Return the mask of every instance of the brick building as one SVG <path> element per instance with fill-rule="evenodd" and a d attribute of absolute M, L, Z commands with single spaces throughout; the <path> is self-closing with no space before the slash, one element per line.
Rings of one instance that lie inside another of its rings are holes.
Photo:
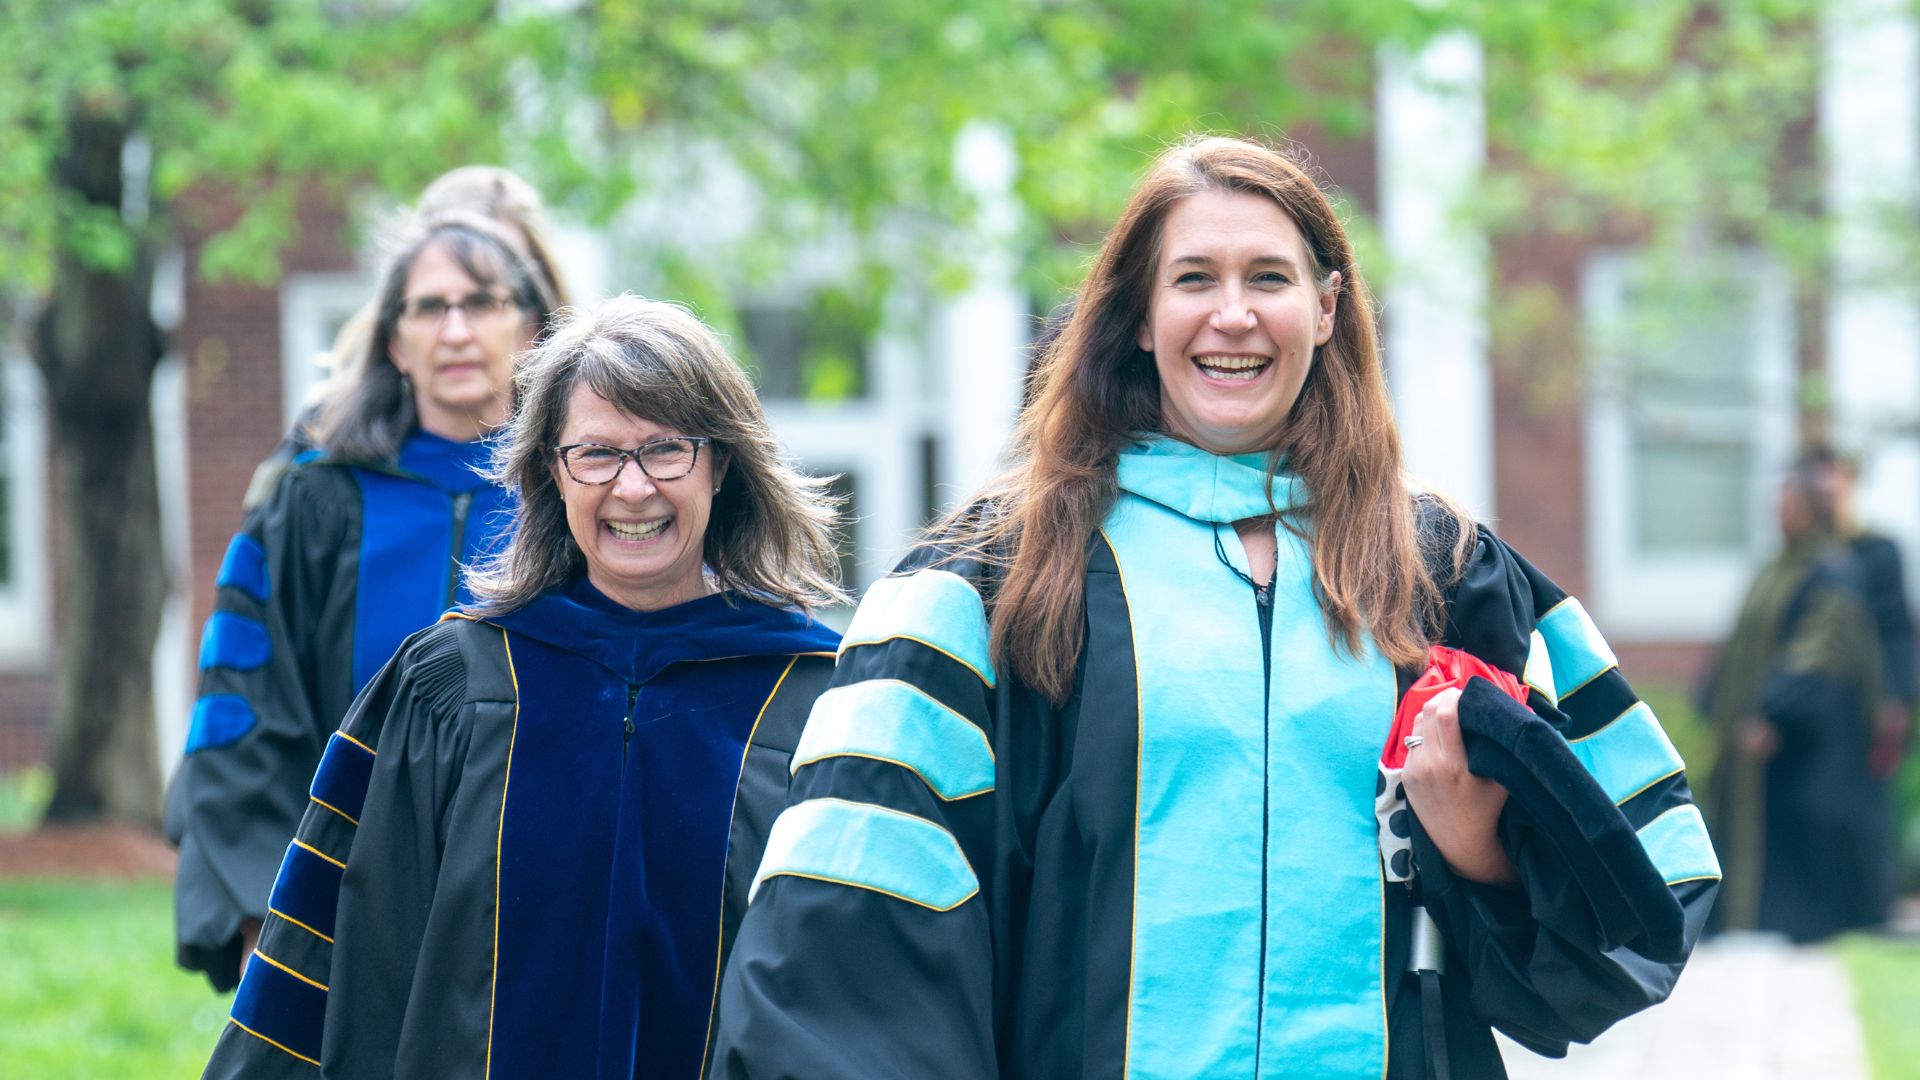
<path fill-rule="evenodd" d="M 1448 38 L 1415 57 L 1380 57 L 1373 133 L 1348 143 L 1296 132 L 1353 212 L 1376 222 L 1395 272 L 1380 288 L 1389 374 L 1412 471 L 1466 503 L 1586 604 L 1637 680 L 1686 687 L 1731 619 L 1747 576 L 1772 547 L 1771 490 L 1798 437 L 1800 376 L 1823 373 L 1841 440 L 1869 455 L 1862 495 L 1871 520 L 1920 557 L 1920 305 L 1898 288 L 1844 287 L 1806 302 L 1765 257 L 1738 248 L 1702 254 L 1701 289 L 1679 298 L 1660 289 L 1630 236 L 1596 236 L 1589 245 L 1525 235 L 1490 241 L 1457 212 L 1485 161 L 1479 54 L 1471 39 Z M 988 473 L 1017 403 L 1025 342 L 1038 306 L 987 242 L 970 292 L 957 296 L 903 293 L 877 335 L 847 345 L 835 401 L 809 394 L 805 352 L 833 332 L 808 301 L 831 268 L 798 266 L 787 284 L 738 297 L 745 346 L 756 357 L 775 428 L 811 470 L 841 473 L 854 502 L 849 573 L 862 585 L 884 571 L 928 512 L 966 493 Z M 312 360 L 373 287 L 337 210 L 309 211 L 278 288 L 209 285 L 183 274 L 174 353 L 155 393 L 175 597 L 158 657 L 163 755 L 179 747 L 192 687 L 193 643 L 253 464 L 273 446 L 318 371 Z M 30 364 L 8 361 L 0 445 L 0 772 L 44 759 L 57 546 L 47 534 L 48 471 Z M 1818 112 L 1828 200 L 1841 219 L 1836 280 L 1877 258 L 1871 235 L 1848 222 L 1874 195 L 1870 177 L 1920 178 L 1920 42 L 1910 15 L 1830 27 Z M 682 192 L 602 233 L 563 229 L 561 250 L 582 297 L 623 289 L 658 293 L 647 267 L 679 227 L 710 240 L 737 191 Z M 956 153 L 990 209 L 981 235 L 992 241 L 994 207 L 1010 213 L 1013 163 L 1004 143 L 984 128 L 964 135 Z M 1569 316 L 1497 355 L 1492 317 L 1522 289 L 1545 289 Z"/>

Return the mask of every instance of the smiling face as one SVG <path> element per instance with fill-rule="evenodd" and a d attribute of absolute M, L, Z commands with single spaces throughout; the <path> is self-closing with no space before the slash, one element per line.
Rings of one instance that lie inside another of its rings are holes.
<path fill-rule="evenodd" d="M 440 240 L 423 247 L 409 270 L 404 291 L 405 310 L 395 327 L 390 347 L 391 361 L 411 382 L 420 427 L 435 434 L 462 441 L 478 437 L 504 420 L 509 406 L 514 359 L 532 343 L 535 322 L 512 300 L 504 282 L 483 285 L 472 277 Z M 508 301 L 492 312 L 476 314 L 460 307 L 472 298 L 490 296 Z M 443 314 L 422 313 L 421 303 L 441 308 Z"/>
<path fill-rule="evenodd" d="M 595 486 L 574 481 L 554 457 L 554 479 L 564 499 L 569 530 L 586 559 L 588 582 L 612 600 L 634 610 L 658 610 L 705 595 L 703 547 L 718 481 L 712 446 L 700 450 L 693 472 L 674 480 L 654 481 L 629 460 L 624 462 L 613 481 Z M 630 450 L 656 438 L 701 433 L 676 431 L 626 413 L 581 383 L 573 388 L 555 445 L 595 443 Z"/>
<path fill-rule="evenodd" d="M 1160 383 L 1162 421 L 1167 433 L 1213 453 L 1227 454 L 1266 450 L 1277 444 L 1312 365 L 1315 347 L 1327 341 L 1333 332 L 1338 273 L 1323 296 L 1315 284 L 1305 242 L 1293 220 L 1270 198 L 1243 192 L 1204 191 L 1179 201 L 1168 213 L 1162 230 L 1159 260 L 1149 285 L 1148 318 L 1139 330 L 1138 345 L 1153 354 Z"/>

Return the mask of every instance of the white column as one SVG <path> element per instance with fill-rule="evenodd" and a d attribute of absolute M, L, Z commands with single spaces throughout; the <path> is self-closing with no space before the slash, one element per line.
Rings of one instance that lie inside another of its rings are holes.
<path fill-rule="evenodd" d="M 1902 258 L 1915 207 L 1915 184 L 1920 158 L 1920 37 L 1913 14 L 1903 0 L 1830 0 L 1821 15 L 1822 55 L 1819 120 L 1824 146 L 1828 208 L 1835 219 L 1832 274 L 1827 290 L 1825 351 L 1838 437 L 1844 448 L 1859 453 L 1865 467 L 1857 499 L 1863 518 L 1898 539 L 1912 568 L 1920 556 L 1920 446 L 1914 431 L 1920 420 L 1920 308 L 1911 284 L 1913 268 Z"/>
<path fill-rule="evenodd" d="M 154 371 L 150 400 L 160 516 L 161 554 L 168 585 L 152 659 L 156 748 L 164 780 L 170 779 L 184 745 L 197 681 L 193 650 L 196 639 L 191 621 L 194 591 L 190 539 L 191 508 L 187 454 L 187 391 L 186 362 L 171 350 Z M 171 336 L 185 313 L 185 260 L 178 248 L 167 251 L 157 265 L 151 300 L 151 314 L 156 324 Z"/>
<path fill-rule="evenodd" d="M 972 253 L 969 287 L 941 306 L 934 352 L 938 373 L 932 381 L 942 434 L 939 475 L 942 499 L 949 503 L 966 498 L 994 473 L 1018 408 L 1029 334 L 1027 303 L 1017 284 L 1013 244 L 1020 214 L 1012 189 L 1018 162 L 1006 131 L 986 124 L 971 124 L 956 139 L 955 164 L 959 179 L 977 200 L 975 218 L 961 238 Z"/>
<path fill-rule="evenodd" d="M 1460 501 L 1481 520 L 1490 520 L 1494 510 L 1492 384 L 1488 360 L 1487 299 L 1488 254 L 1484 234 L 1463 212 L 1473 204 L 1485 158 L 1483 53 L 1476 38 L 1457 32 L 1438 36 L 1415 56 L 1391 47 L 1380 52 L 1377 110 L 1381 224 L 1389 265 L 1383 293 L 1386 366 L 1408 468 L 1427 485 Z"/>

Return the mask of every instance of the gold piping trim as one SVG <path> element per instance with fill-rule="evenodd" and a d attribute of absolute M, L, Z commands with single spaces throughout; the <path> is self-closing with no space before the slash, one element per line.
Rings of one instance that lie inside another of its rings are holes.
<path fill-rule="evenodd" d="M 840 878 L 806 873 L 798 871 L 780 870 L 766 874 L 762 881 L 781 876 L 789 876 L 862 889 L 884 895 L 936 912 L 942 913 L 954 910 L 979 894 L 980 889 L 978 884 L 965 896 L 951 905 L 941 907 L 869 884 Z"/>
<path fill-rule="evenodd" d="M 286 922 L 302 929 L 330 944 L 334 944 L 334 939 L 299 920 L 295 919 L 276 909 L 269 906 L 268 913 Z"/>
<path fill-rule="evenodd" d="M 493 945 L 489 992 L 489 1011 L 483 1077 L 491 1077 L 491 1053 L 497 995 L 501 849 L 511 772 L 520 703 L 517 674 L 511 653 L 510 638 L 504 628 L 500 628 L 503 648 L 507 658 L 509 674 L 515 697 L 513 722 L 503 779 L 499 820 L 496 831 Z"/>
<path fill-rule="evenodd" d="M 880 645 L 895 640 L 910 640 L 947 657 L 969 670 L 990 689 L 996 687 L 996 681 L 990 678 L 976 666 L 938 645 L 917 635 L 906 633 L 894 633 L 879 637 L 844 642 L 838 655 L 842 655 L 851 648 Z"/>
<path fill-rule="evenodd" d="M 1122 591 L 1123 603 L 1128 619 L 1129 641 L 1133 648 L 1136 689 L 1136 752 L 1132 890 L 1130 901 L 1128 988 L 1125 1021 L 1123 1029 L 1123 1056 L 1122 1079 L 1130 1076 L 1131 1026 L 1135 985 L 1134 968 L 1137 955 L 1137 937 L 1141 788 L 1144 747 L 1144 709 L 1137 638 L 1133 632 L 1132 608 L 1125 581 L 1125 573 L 1114 544 L 1103 526 L 1097 531 L 1113 559 Z"/>
<path fill-rule="evenodd" d="M 1559 695 L 1559 701 L 1564 702 L 1569 698 L 1610 672 L 1617 671 L 1619 666 L 1617 660 L 1607 665 L 1586 680 Z"/>
<path fill-rule="evenodd" d="M 1583 742 L 1605 732 L 1631 712 L 1645 704 L 1643 700 L 1636 699 L 1636 701 L 1604 724 L 1592 731 L 1577 738 L 1568 740 L 1570 745 Z M 1650 713 L 1652 707 L 1648 706 L 1648 710 Z"/>
<path fill-rule="evenodd" d="M 1686 771 L 1684 765 L 1654 779 L 1631 793 L 1615 801 L 1615 806 L 1622 806 L 1627 802 L 1657 785 L 1675 776 L 1680 775 Z"/>
<path fill-rule="evenodd" d="M 343 738 L 367 751 L 371 755 L 377 756 L 377 751 L 360 740 L 349 734 L 343 729 L 335 731 L 334 735 Z"/>
<path fill-rule="evenodd" d="M 787 677 L 797 663 L 797 654 L 782 672 L 756 715 L 743 748 L 729 817 L 728 846 L 721 873 L 721 906 L 718 930 L 716 934 L 716 960 L 712 994 L 710 999 L 709 1020 L 703 1045 L 701 1078 L 705 1078 L 708 1058 L 712 1047 L 713 1028 L 717 1012 L 717 1000 L 722 970 L 724 942 L 724 924 L 726 907 L 725 892 L 726 871 L 732 862 L 731 833 L 739 805 L 739 788 L 744 779 L 744 770 L 759 725 Z"/>
<path fill-rule="evenodd" d="M 310 801 L 336 814 L 357 827 L 360 823 L 357 819 L 325 801 L 310 795 Z"/>
<path fill-rule="evenodd" d="M 346 863 L 327 854 L 297 838 L 292 841 L 294 846 L 304 849 L 343 870 L 346 868 Z"/>
<path fill-rule="evenodd" d="M 319 1067 L 321 1062 L 297 1052 L 274 1040 L 265 1036 L 241 1023 L 236 1019 L 229 1017 L 229 1022 L 244 1032 L 306 1063 Z"/>
<path fill-rule="evenodd" d="M 979 736 L 990 760 L 998 761 L 986 731 L 979 725 L 970 720 L 967 716 L 912 682 L 897 678 L 873 678 L 834 687 L 828 692 L 875 684 L 893 684 L 906 687 L 937 707 L 963 722 Z"/>
<path fill-rule="evenodd" d="M 796 759 L 791 766 L 795 774 L 799 768 L 833 758 L 860 758 L 895 765 L 911 773 L 921 780 L 931 792 L 944 802 L 957 802 L 995 791 L 995 783 L 989 783 L 986 787 L 950 796 L 943 793 L 917 768 L 907 762 L 876 753 L 847 750 L 833 750 L 802 760 Z"/>
<path fill-rule="evenodd" d="M 299 980 L 323 991 L 329 991 L 328 986 L 308 977 L 260 950 L 256 948 L 251 955 L 253 958 L 261 960 L 291 975 Z"/>

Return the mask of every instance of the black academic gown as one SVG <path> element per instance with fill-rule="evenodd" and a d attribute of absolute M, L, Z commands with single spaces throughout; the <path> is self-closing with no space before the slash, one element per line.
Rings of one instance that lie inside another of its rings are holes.
<path fill-rule="evenodd" d="M 813 698 L 825 685 L 838 636 L 798 613 L 723 594 L 644 614 L 617 606 L 582 581 L 509 614 L 482 621 L 452 617 L 411 639 L 356 703 L 314 775 L 308 809 L 275 881 L 265 928 L 206 1076 L 457 1077 L 697 1077 L 702 1070 L 716 979 L 767 830 L 785 795 L 788 759 Z"/>
<path fill-rule="evenodd" d="M 458 569 L 496 549 L 512 525 L 508 495 L 478 475 L 492 451 L 486 442 L 459 443 L 416 430 L 391 465 L 348 464 L 309 454 L 296 461 L 231 542 L 217 577 L 218 595 L 199 648 L 201 682 L 182 762 L 168 793 L 167 831 L 180 852 L 175 884 L 176 948 L 180 966 L 204 972 L 217 990 L 231 989 L 237 979 L 243 919 L 265 919 L 267 895 L 288 840 L 307 805 L 306 790 L 324 746 L 356 695 L 408 637 L 466 598 Z"/>
<path fill-rule="evenodd" d="M 1445 931 L 1442 1019 L 1453 1077 L 1504 1076 L 1490 1025 L 1551 1056 L 1668 995 L 1710 905 L 1719 873 L 1677 755 L 1578 603 L 1483 529 L 1438 637 L 1528 681 L 1530 710 L 1472 684 L 1462 720 L 1489 734 L 1481 761 L 1516 787 L 1500 830 L 1521 882 L 1499 889 L 1453 879 L 1430 847 L 1415 846 L 1421 892 L 1385 880 L 1371 816 L 1380 747 L 1392 721 L 1395 681 L 1354 683 L 1365 710 L 1353 714 L 1335 676 L 1294 678 L 1326 636 L 1309 597 L 1279 598 L 1264 636 L 1253 589 L 1234 580 L 1232 521 L 1246 511 L 1209 509 L 1204 477 L 1168 491 L 1130 491 L 1091 544 L 1084 583 L 1086 636 L 1071 699 L 1059 709 L 989 659 L 985 611 L 997 571 L 928 547 L 915 552 L 864 600 L 796 759 L 797 775 L 724 978 L 714 1075 L 757 1080 L 1063 1078 L 1260 1075 L 1429 1076 L 1418 979 L 1407 972 L 1413 904 L 1422 898 Z M 1256 710 L 1210 715 L 1224 681 L 1260 678 L 1263 647 L 1274 702 L 1264 737 Z M 1359 730 L 1302 764 L 1286 747 L 1352 718 Z M 1120 516 L 1157 522 L 1162 549 L 1130 547 Z M 1279 580 L 1305 574 L 1282 532 Z M 1303 847 L 1317 830 L 1346 840 L 1345 847 Z M 1627 855 L 1614 873 L 1594 851 Z M 1155 595 L 1192 610 L 1143 607 Z"/>

